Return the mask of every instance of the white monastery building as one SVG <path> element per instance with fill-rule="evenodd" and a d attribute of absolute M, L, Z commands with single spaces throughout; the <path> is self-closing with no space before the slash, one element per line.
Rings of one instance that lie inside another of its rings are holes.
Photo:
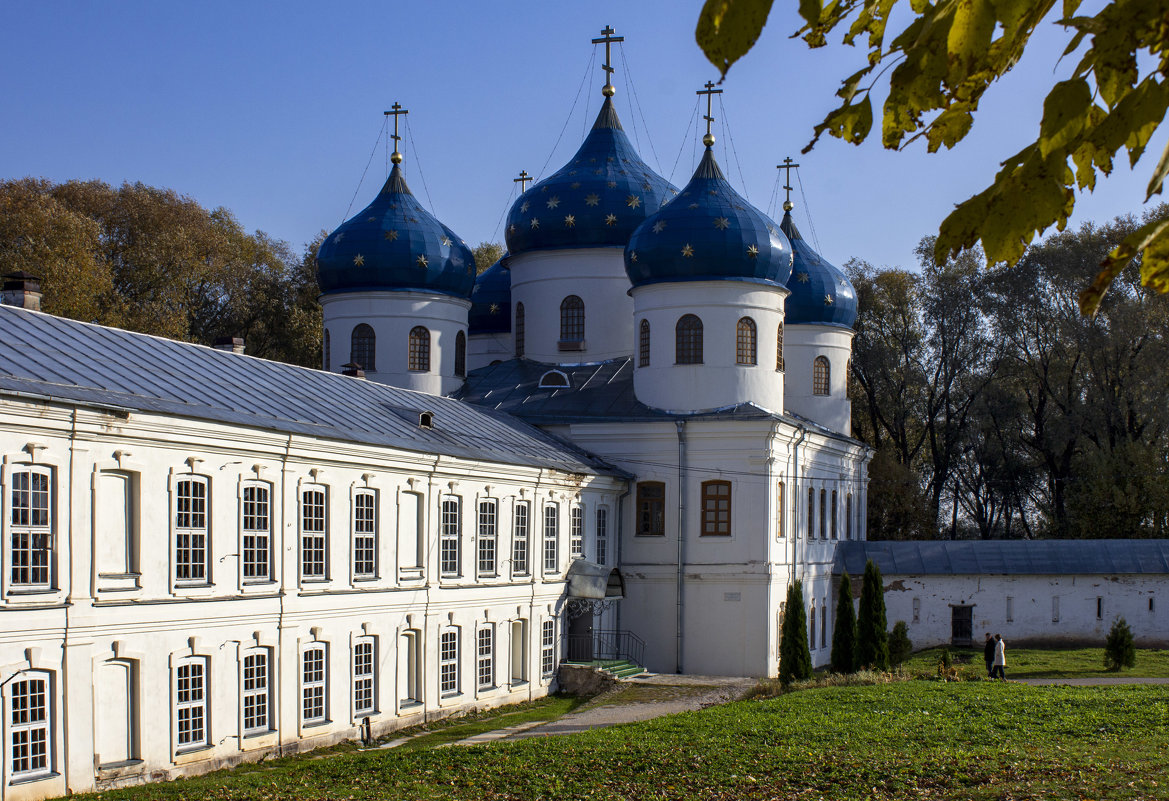
<path fill-rule="evenodd" d="M 522 192 L 507 216 L 507 255 L 477 278 L 471 250 L 410 193 L 398 151 L 384 186 L 368 206 L 325 238 L 317 256 L 324 321 L 321 371 L 41 314 L 35 279 L 9 275 L 0 314 L 0 691 L 3 699 L 1 796 L 16 801 L 164 779 L 392 730 L 452 713 L 531 699 L 551 691 L 561 661 L 630 660 L 654 671 L 774 677 L 787 587 L 803 580 L 814 664 L 828 663 L 834 578 L 851 546 L 864 547 L 868 448 L 851 437 L 847 381 L 857 295 L 844 274 L 813 251 L 792 223 L 790 201 L 778 225 L 736 193 L 714 159 L 712 135 L 689 183 L 676 189 L 641 161 L 619 123 L 610 82 L 601 111 L 575 157 Z"/>

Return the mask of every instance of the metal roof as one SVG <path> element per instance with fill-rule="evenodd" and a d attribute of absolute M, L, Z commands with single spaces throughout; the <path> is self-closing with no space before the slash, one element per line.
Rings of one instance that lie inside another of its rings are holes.
<path fill-rule="evenodd" d="M 469 459 L 551 468 L 572 472 L 624 474 L 584 451 L 507 414 L 442 397 L 400 389 L 370 381 L 251 357 L 191 344 L 71 320 L 9 306 L 0 306 L 0 395 L 22 394 L 72 403 L 202 419 L 224 423 Z M 419 428 L 419 414 L 433 412 L 433 429 Z"/>
<path fill-rule="evenodd" d="M 998 540 L 956 541 L 843 541 L 837 549 L 834 571 L 837 575 L 845 571 L 854 576 L 863 575 L 867 559 L 872 559 L 884 575 L 1062 575 L 1169 574 L 1169 540 L 1162 539 L 1096 540 Z"/>

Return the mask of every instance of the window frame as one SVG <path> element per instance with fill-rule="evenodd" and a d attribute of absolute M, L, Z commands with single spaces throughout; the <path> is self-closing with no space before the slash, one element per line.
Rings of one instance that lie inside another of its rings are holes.
<path fill-rule="evenodd" d="M 834 488 L 831 492 L 830 521 L 829 525 L 830 535 L 831 540 L 838 540 L 838 491 Z"/>
<path fill-rule="evenodd" d="M 324 643 L 315 641 L 304 646 L 301 650 L 299 663 L 299 712 L 301 725 L 305 727 L 322 725 L 329 723 L 328 662 L 328 646 Z M 312 655 L 312 663 L 310 666 L 310 655 Z M 310 710 L 316 714 L 310 716 Z"/>
<path fill-rule="evenodd" d="M 352 660 L 351 671 L 353 716 L 356 721 L 378 713 L 377 670 L 377 637 L 366 636 L 355 639 L 352 648 Z M 367 699 L 367 706 L 362 706 L 363 699 Z"/>
<path fill-rule="evenodd" d="M 776 372 L 785 372 L 784 347 L 784 321 L 780 319 L 777 330 L 777 345 Z"/>
<path fill-rule="evenodd" d="M 680 316 L 675 327 L 675 365 L 695 365 L 704 363 L 704 326 L 700 317 L 691 313 Z"/>
<path fill-rule="evenodd" d="M 498 575 L 498 524 L 499 520 L 498 501 L 492 498 L 483 498 L 478 501 L 477 511 L 476 572 L 477 576 L 490 578 Z"/>
<path fill-rule="evenodd" d="M 351 563 L 352 576 L 356 580 L 375 580 L 379 574 L 379 561 L 378 556 L 379 546 L 378 527 L 379 495 L 376 489 L 362 487 L 353 492 L 351 504 L 351 534 L 352 540 Z"/>
<path fill-rule="evenodd" d="M 272 718 L 273 703 L 272 684 L 272 665 L 271 648 L 260 647 L 245 651 L 240 662 L 241 670 L 239 689 L 240 697 L 241 730 L 245 738 L 266 734 L 274 730 Z M 249 716 L 254 722 L 249 726 Z M 262 661 L 260 665 L 255 664 L 256 660 Z"/>
<path fill-rule="evenodd" d="M 491 690 L 496 687 L 495 628 L 494 624 L 487 624 L 476 630 L 476 687 L 479 692 Z"/>
<path fill-rule="evenodd" d="M 556 639 L 556 620 L 551 618 L 542 621 L 541 630 L 541 677 L 547 679 L 554 675 L 556 667 L 555 651 Z"/>
<path fill-rule="evenodd" d="M 462 529 L 461 496 L 448 494 L 441 496 L 439 512 L 439 568 L 440 578 L 457 578 L 462 575 L 461 552 L 461 533 Z"/>
<path fill-rule="evenodd" d="M 460 652 L 460 627 L 449 627 L 440 631 L 439 654 L 439 690 L 441 699 L 461 695 L 459 662 Z"/>
<path fill-rule="evenodd" d="M 543 506 L 542 546 L 543 566 L 543 572 L 546 574 L 559 572 L 559 552 L 558 548 L 559 526 L 559 505 L 555 503 L 548 503 Z"/>
<path fill-rule="evenodd" d="M 560 333 L 559 344 L 564 345 L 570 344 L 577 345 L 585 343 L 586 322 L 584 301 L 580 296 L 573 294 L 563 298 L 560 305 Z"/>
<path fill-rule="evenodd" d="M 525 355 L 525 344 L 526 324 L 524 304 L 517 301 L 515 311 L 514 351 L 517 358 L 523 358 Z"/>
<path fill-rule="evenodd" d="M 821 488 L 819 496 L 820 506 L 819 533 L 820 539 L 824 540 L 828 538 L 827 527 L 827 493 L 826 489 Z"/>
<path fill-rule="evenodd" d="M 660 481 L 642 481 L 637 483 L 637 493 L 636 497 L 637 511 L 637 521 L 636 536 L 653 537 L 665 536 L 665 483 Z M 655 493 L 651 496 L 651 490 Z"/>
<path fill-rule="evenodd" d="M 651 365 L 651 325 L 648 319 L 642 318 L 639 323 L 638 346 L 638 368 L 647 367 Z"/>
<path fill-rule="evenodd" d="M 584 558 L 584 526 L 583 509 L 579 504 L 575 504 L 570 507 L 570 558 Z"/>
<path fill-rule="evenodd" d="M 700 537 L 730 537 L 732 520 L 732 485 L 730 481 L 722 480 L 709 480 L 701 483 L 701 524 Z"/>
<path fill-rule="evenodd" d="M 466 334 L 461 329 L 456 332 L 455 342 L 454 365 L 454 375 L 461 378 L 466 377 L 467 371 L 466 363 L 467 349 L 467 341 Z"/>
<path fill-rule="evenodd" d="M 302 484 L 298 489 L 298 531 L 299 537 L 298 560 L 301 580 L 310 582 L 327 581 L 329 577 L 329 499 L 328 487 L 318 484 Z M 320 502 L 309 504 L 308 495 L 320 496 Z M 317 509 L 321 510 L 319 515 L 315 514 Z M 310 562 L 309 556 L 314 557 Z M 310 518 L 310 511 L 314 513 Z M 310 564 L 313 570 L 309 571 Z"/>
<path fill-rule="evenodd" d="M 173 554 L 172 576 L 176 586 L 206 586 L 211 584 L 210 563 L 212 510 L 211 506 L 212 494 L 210 478 L 201 474 L 186 473 L 175 476 L 171 511 Z M 184 485 L 202 487 L 202 496 L 198 497 L 192 492 L 188 498 L 189 506 L 185 511 L 182 507 Z M 181 560 L 182 554 L 189 554 L 186 561 Z M 184 536 L 188 545 L 183 546 Z M 195 525 L 200 519 L 203 525 Z M 190 525 L 181 525 L 184 521 Z"/>
<path fill-rule="evenodd" d="M 239 525 L 240 529 L 240 572 L 242 584 L 261 584 L 274 582 L 273 567 L 272 486 L 270 482 L 255 480 L 244 481 L 240 489 Z M 257 527 L 259 519 L 263 521 L 263 528 Z M 255 497 L 262 492 L 263 498 Z"/>
<path fill-rule="evenodd" d="M 596 508 L 594 517 L 595 523 L 595 555 L 597 564 L 606 566 L 608 559 L 608 507 L 603 505 Z"/>
<path fill-rule="evenodd" d="M 777 481 L 776 496 L 776 520 L 777 530 L 776 539 L 783 539 L 785 536 L 785 482 L 782 480 Z"/>
<path fill-rule="evenodd" d="M 53 676 L 50 672 L 37 669 L 22 670 L 11 678 L 4 689 L 4 727 L 6 768 L 12 784 L 36 781 L 55 775 L 54 756 Z M 24 750 L 18 757 L 17 746 L 23 746 Z M 18 760 L 27 767 L 18 769 Z M 27 688 L 18 695 L 18 691 L 22 686 Z M 17 722 L 18 716 L 26 719 Z"/>
<path fill-rule="evenodd" d="M 831 395 L 830 387 L 831 371 L 830 360 L 825 355 L 819 355 L 813 360 L 812 381 L 812 394 L 815 396 L 827 397 Z"/>
<path fill-rule="evenodd" d="M 55 554 L 55 486 L 53 468 L 40 464 L 22 463 L 12 466 L 8 474 L 7 547 L 7 578 L 9 589 L 15 592 L 40 592 L 54 590 L 56 585 Z M 43 480 L 43 488 L 37 488 L 38 479 Z"/>
<path fill-rule="evenodd" d="M 376 370 L 376 331 L 367 323 L 360 323 L 353 328 L 351 335 L 350 363 L 358 364 L 365 372 L 372 372 Z"/>
<path fill-rule="evenodd" d="M 431 371 L 431 331 L 424 326 L 413 326 L 409 332 L 408 337 L 408 372 L 427 373 Z"/>
<path fill-rule="evenodd" d="M 210 694 L 210 657 L 197 655 L 185 657 L 176 661 L 172 671 L 174 685 L 172 699 L 175 731 L 175 753 L 180 754 L 211 747 Z M 186 719 L 188 730 L 184 739 L 184 712 L 187 712 Z M 197 739 L 192 736 L 192 731 L 199 731 L 201 736 Z M 188 697 L 184 699 L 184 677 L 187 683 L 186 690 Z M 190 723 L 197 718 L 198 724 Z M 199 697 L 192 697 L 196 691 Z M 194 729 L 197 724 L 202 729 Z"/>
<path fill-rule="evenodd" d="M 758 347 L 757 326 L 752 317 L 744 316 L 737 321 L 736 328 L 736 365 L 743 366 L 756 366 L 758 362 Z"/>
<path fill-rule="evenodd" d="M 807 528 L 807 539 L 810 541 L 815 538 L 815 487 L 808 486 L 807 511 L 806 509 L 807 518 L 806 522 Z"/>
<path fill-rule="evenodd" d="M 515 501 L 513 505 L 512 558 L 512 575 L 517 576 L 530 576 L 531 544 L 530 532 L 531 528 L 531 503 L 527 501 Z"/>

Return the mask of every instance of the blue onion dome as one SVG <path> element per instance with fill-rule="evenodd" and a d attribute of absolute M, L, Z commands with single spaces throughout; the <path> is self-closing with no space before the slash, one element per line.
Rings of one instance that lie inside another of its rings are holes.
<path fill-rule="evenodd" d="M 535 184 L 518 198 L 509 211 L 506 230 L 506 245 L 512 255 L 537 250 L 609 246 L 624 247 L 637 226 L 678 192 L 670 183 L 655 173 L 642 161 L 622 128 L 611 98 L 607 97 L 589 134 L 571 161 L 552 176 Z"/>
<path fill-rule="evenodd" d="M 424 208 L 407 186 L 400 165 L 395 163 L 384 186 L 370 205 L 340 226 L 324 240 L 318 252 L 318 285 L 323 293 L 384 290 L 395 291 L 426 291 L 469 298 L 475 278 L 475 260 L 466 243 Z"/>
<path fill-rule="evenodd" d="M 477 277 L 471 295 L 471 308 L 469 314 L 469 334 L 507 333 L 511 331 L 511 279 L 507 253 Z"/>
<path fill-rule="evenodd" d="M 625 251 L 625 269 L 634 287 L 664 282 L 721 280 L 735 280 L 783 286 L 789 277 L 792 263 L 791 246 L 778 225 L 744 199 L 729 185 L 708 147 L 693 177 L 678 197 L 642 223 L 633 234 Z"/>
<path fill-rule="evenodd" d="M 780 226 L 790 241 L 794 256 L 792 274 L 786 285 L 791 293 L 785 303 L 785 322 L 791 324 L 808 324 L 829 325 L 852 328 L 857 318 L 857 297 L 855 289 L 843 271 L 823 259 L 802 237 L 791 218 L 790 203 L 785 203 L 785 213 Z"/>

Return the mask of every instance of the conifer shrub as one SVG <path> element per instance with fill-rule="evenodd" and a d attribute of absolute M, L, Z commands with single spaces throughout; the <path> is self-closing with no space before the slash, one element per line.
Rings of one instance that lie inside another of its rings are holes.
<path fill-rule="evenodd" d="M 854 608 L 851 587 L 851 579 L 846 571 L 840 579 L 830 662 L 832 673 L 849 674 L 857 670 L 856 652 L 856 616 Z"/>
<path fill-rule="evenodd" d="M 871 559 L 866 564 L 857 623 L 857 663 L 859 667 L 877 670 L 889 670 L 889 653 L 887 633 L 887 622 L 883 586 L 879 569 Z"/>
<path fill-rule="evenodd" d="M 890 665 L 894 667 L 904 662 L 912 652 L 912 643 L 908 635 L 907 624 L 903 621 L 897 621 L 888 636 L 888 649 Z"/>
<path fill-rule="evenodd" d="M 1112 671 L 1118 671 L 1125 667 L 1134 667 L 1136 660 L 1136 649 L 1131 631 L 1125 619 L 1121 617 L 1115 620 L 1106 639 L 1104 654 L 1104 664 L 1106 669 Z"/>
<path fill-rule="evenodd" d="M 788 589 L 781 638 L 779 676 L 781 683 L 785 685 L 810 678 L 812 674 L 812 666 L 807 636 L 807 622 L 801 580 L 796 580 Z"/>

